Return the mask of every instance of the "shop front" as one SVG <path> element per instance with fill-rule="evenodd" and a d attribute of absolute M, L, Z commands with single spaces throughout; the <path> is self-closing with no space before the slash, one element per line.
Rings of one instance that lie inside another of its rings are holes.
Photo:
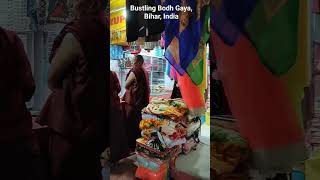
<path fill-rule="evenodd" d="M 209 82 L 210 78 L 208 62 L 209 53 L 206 34 L 209 21 L 204 12 L 198 25 L 201 32 L 196 35 L 195 40 L 189 39 L 195 43 L 186 44 L 188 50 L 193 51 L 192 55 L 188 56 L 186 51 L 180 51 L 181 59 L 174 55 L 179 54 L 179 47 L 175 46 L 175 40 L 170 43 L 168 38 L 171 31 L 177 31 L 180 27 L 175 25 L 174 29 L 166 28 L 165 23 L 173 22 L 174 18 L 167 21 L 151 20 L 145 21 L 136 17 L 144 17 L 142 13 L 130 11 L 130 5 L 136 4 L 132 1 L 111 1 L 111 10 L 110 21 L 111 25 L 110 54 L 110 69 L 117 74 L 121 87 L 120 98 L 130 91 L 126 88 L 126 80 L 130 71 L 134 66 L 136 55 L 141 55 L 144 60 L 143 68 L 146 72 L 150 91 L 150 101 L 139 113 L 141 117 L 137 120 L 140 134 L 135 141 L 136 146 L 134 153 L 120 161 L 120 165 L 131 161 L 132 166 L 128 166 L 126 171 L 117 175 L 117 169 L 111 168 L 111 177 L 124 176 L 134 171 L 128 179 L 138 178 L 143 179 L 167 179 L 171 178 L 178 179 L 210 179 L 209 160 L 210 149 L 209 144 L 209 124 L 204 122 L 209 119 Z M 127 116 L 127 131 L 133 129 L 129 124 Z M 122 98 L 122 104 L 127 104 L 126 100 Z M 205 4 L 201 11 L 205 12 L 206 6 Z M 180 43 L 190 37 L 184 37 Z M 154 13 L 162 15 L 163 11 Z M 182 66 L 182 62 L 186 62 L 186 66 Z M 185 32 L 192 29 L 188 27 Z M 144 23 L 146 30 L 142 28 Z"/>

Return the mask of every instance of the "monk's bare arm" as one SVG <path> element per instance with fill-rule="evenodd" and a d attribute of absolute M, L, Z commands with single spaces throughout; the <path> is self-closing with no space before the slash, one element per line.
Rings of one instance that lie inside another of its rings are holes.
<path fill-rule="evenodd" d="M 79 42 L 73 35 L 69 33 L 64 38 L 52 61 L 51 67 L 49 73 L 48 83 L 51 90 L 61 88 L 62 86 L 62 82 L 66 74 L 79 57 L 83 55 L 83 50 L 82 52 L 81 46 Z"/>
<path fill-rule="evenodd" d="M 132 84 L 133 84 L 135 80 L 135 76 L 133 72 L 131 72 L 128 77 L 126 81 L 125 88 L 128 89 L 129 89 Z"/>

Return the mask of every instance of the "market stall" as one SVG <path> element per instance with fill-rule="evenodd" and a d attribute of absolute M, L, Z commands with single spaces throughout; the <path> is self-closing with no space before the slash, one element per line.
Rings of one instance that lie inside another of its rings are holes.
<path fill-rule="evenodd" d="M 110 66 L 111 70 L 117 73 L 121 87 L 120 98 L 126 93 L 125 84 L 126 77 L 132 66 L 135 55 L 141 55 L 144 60 L 144 68 L 147 73 L 150 87 L 150 102 L 141 112 L 142 118 L 137 121 L 140 122 L 141 138 L 136 139 L 136 154 L 130 157 L 137 166 L 136 176 L 141 179 L 146 179 L 150 177 L 164 179 L 181 176 L 181 174 L 188 178 L 209 179 L 209 155 L 210 151 L 209 144 L 209 123 L 204 123 L 210 116 L 209 110 L 210 106 L 208 88 L 209 81 L 208 60 L 208 26 L 209 18 L 208 3 L 203 3 L 201 8 L 196 11 L 196 0 L 189 4 L 195 10 L 193 14 L 202 17 L 198 19 L 190 18 L 190 26 L 184 28 L 185 32 L 194 31 L 195 35 L 191 38 L 178 31 L 180 23 L 184 27 L 184 22 L 177 23 L 173 26 L 164 26 L 175 21 L 174 19 L 160 20 L 143 20 L 143 12 L 134 12 L 129 10 L 130 5 L 157 5 L 155 1 L 142 2 L 132 1 L 122 1 L 118 3 L 111 1 L 111 55 Z M 181 93 L 179 99 L 171 99 L 174 87 Z M 186 46 L 180 50 L 177 45 L 178 39 L 171 39 L 180 36 L 180 43 Z M 152 13 L 162 16 L 169 13 L 164 11 L 157 11 Z M 175 2 L 166 1 L 170 4 Z M 122 6 L 112 5 L 114 3 Z M 192 41 L 186 43 L 187 39 Z M 124 24 L 120 27 L 119 23 Z"/>
<path fill-rule="evenodd" d="M 111 9 L 110 24 L 110 31 L 111 29 L 110 38 L 110 56 L 110 66 L 111 70 L 117 73 L 122 89 L 120 94 L 121 96 L 125 93 L 124 85 L 126 77 L 129 71 L 132 67 L 132 61 L 134 54 L 138 53 L 144 57 L 145 63 L 145 67 L 149 75 L 151 95 L 152 97 L 157 96 L 169 96 L 170 92 L 166 92 L 172 88 L 173 82 L 165 76 L 167 65 L 166 60 L 162 57 L 163 53 L 163 49 L 159 46 L 146 50 L 144 48 L 140 48 L 139 44 L 143 44 L 143 42 L 139 42 L 138 45 L 134 43 L 127 43 L 126 30 L 127 27 L 126 22 L 126 1 L 111 1 L 110 4 Z"/>
<path fill-rule="evenodd" d="M 136 176 L 141 179 L 147 179 L 152 177 L 158 179 L 167 179 L 164 177 L 170 177 L 170 172 L 177 170 L 184 167 L 179 166 L 177 162 L 181 156 L 188 156 L 192 151 L 196 151 L 202 144 L 199 139 L 200 137 L 201 121 L 199 117 L 192 118 L 188 117 L 188 108 L 182 99 L 165 99 L 153 98 L 148 106 L 143 109 L 142 114 L 142 119 L 139 126 L 141 131 L 142 138 L 137 139 L 137 145 L 136 149 L 138 166 Z M 202 174 L 201 178 L 205 179 L 209 178 L 208 174 Z M 189 160 L 185 163 L 191 163 Z M 209 165 L 209 163 L 205 163 L 205 165 Z M 192 163 L 196 163 L 196 159 L 195 161 Z"/>

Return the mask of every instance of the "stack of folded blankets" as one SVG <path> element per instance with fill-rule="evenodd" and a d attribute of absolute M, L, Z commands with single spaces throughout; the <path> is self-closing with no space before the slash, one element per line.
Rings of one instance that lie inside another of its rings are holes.
<path fill-rule="evenodd" d="M 211 159 L 210 158 L 211 164 L 211 170 L 212 172 L 211 177 L 214 177 L 214 179 L 234 179 L 236 176 L 236 179 L 244 179 L 246 178 L 244 173 L 237 173 L 237 169 L 241 168 L 241 164 L 242 164 L 248 160 L 249 152 L 249 148 L 247 142 L 240 136 L 238 132 L 230 129 L 226 129 L 218 126 L 214 126 L 212 132 L 211 130 L 211 135 L 210 139 L 211 143 L 210 147 Z"/>
<path fill-rule="evenodd" d="M 159 179 L 163 180 L 169 177 L 169 168 L 175 168 L 175 161 L 179 154 L 184 153 L 188 153 L 193 149 L 195 149 L 199 141 L 198 137 L 200 129 L 201 123 L 199 118 L 188 119 L 188 108 L 182 99 L 169 99 L 153 98 L 149 105 L 142 110 L 142 119 L 140 122 L 139 127 L 141 131 L 141 138 L 137 139 L 136 151 L 137 155 L 138 167 L 136 174 L 137 178 L 143 179 L 147 179 L 151 178 L 155 180 Z"/>

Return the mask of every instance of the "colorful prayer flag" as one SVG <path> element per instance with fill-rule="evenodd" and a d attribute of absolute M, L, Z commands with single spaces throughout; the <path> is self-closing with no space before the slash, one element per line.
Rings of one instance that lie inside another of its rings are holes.
<path fill-rule="evenodd" d="M 236 0 L 238 1 L 230 0 L 214 0 L 211 4 L 211 12 L 212 10 L 211 19 L 211 26 L 214 30 L 223 40 L 227 45 L 233 46 L 238 39 L 240 35 L 240 33 L 244 31 L 247 20 L 250 16 L 252 12 L 255 7 L 257 0 Z"/>
<path fill-rule="evenodd" d="M 161 3 L 164 6 L 172 5 L 173 6 L 179 5 L 182 6 L 191 6 L 192 12 L 188 11 L 184 12 L 180 12 L 174 11 L 162 12 L 166 15 L 175 14 L 179 14 L 180 19 L 165 19 L 165 43 L 166 51 L 164 55 L 166 59 L 170 62 L 180 75 L 183 75 L 187 70 L 187 69 L 196 56 L 199 50 L 199 45 L 202 33 L 203 26 L 204 22 L 204 18 L 201 14 L 201 12 L 207 4 L 198 2 L 194 0 L 190 1 L 184 0 L 167 0 Z M 199 9 L 199 5 L 201 5 Z"/>
<path fill-rule="evenodd" d="M 205 16 L 204 14 L 203 21 L 202 34 L 199 45 L 198 50 L 197 56 L 194 59 L 190 64 L 187 69 L 187 73 L 190 77 L 193 82 L 197 85 L 199 85 L 203 82 L 205 75 L 202 73 L 205 71 L 206 67 L 204 67 L 204 64 L 207 58 L 205 48 L 206 50 L 206 45 L 208 40 L 210 36 L 210 33 L 208 28 L 209 26 L 210 8 L 208 5 L 204 10 Z"/>
<path fill-rule="evenodd" d="M 302 114 L 301 103 L 304 96 L 304 87 L 308 87 L 310 82 L 310 47 L 309 49 L 310 42 L 309 38 L 310 26 L 308 22 L 308 2 L 304 0 L 299 0 L 297 9 L 295 13 L 298 14 L 297 20 L 297 32 L 295 37 L 297 46 L 294 61 L 290 63 L 286 62 L 287 65 L 283 65 L 281 61 L 288 61 L 293 60 L 287 57 L 277 62 L 272 62 L 268 69 L 265 64 L 261 64 L 262 60 L 261 51 L 259 51 L 260 46 L 255 45 L 249 34 L 243 33 L 238 39 L 233 46 L 228 45 L 221 36 L 212 35 L 216 55 L 219 62 L 219 70 L 232 112 L 237 120 L 241 134 L 248 140 L 253 151 L 253 164 L 261 171 L 272 171 L 276 170 L 281 171 L 292 167 L 306 158 L 304 143 L 304 132 L 302 124 Z M 281 1 L 260 1 L 260 3 L 264 2 L 263 7 L 267 8 L 264 19 L 270 20 L 261 23 L 267 29 L 256 29 L 260 34 L 257 39 L 265 37 L 261 34 L 268 35 L 269 39 L 277 37 L 284 31 L 280 28 L 287 29 L 294 20 L 289 20 L 291 23 L 284 22 L 285 25 L 280 24 L 279 20 L 294 18 L 293 8 L 294 10 L 297 0 Z M 288 52 L 290 45 L 286 45 L 284 52 L 280 53 L 278 48 L 276 51 L 270 44 L 275 40 L 268 40 L 265 45 L 263 53 L 279 53 L 282 55 Z M 258 16 L 252 14 L 252 18 L 257 18 L 249 23 L 254 21 L 258 24 Z M 275 77 L 271 70 L 278 75 L 282 73 L 281 78 Z M 282 38 L 288 38 L 292 36 L 292 32 Z M 292 16 L 286 16 L 288 12 L 292 13 Z M 285 43 L 287 44 L 293 41 L 291 40 Z M 276 30 L 273 34 L 271 29 Z M 282 64 L 276 68 L 277 64 Z M 274 26 L 278 23 L 279 27 Z M 291 68 L 288 65 L 292 63 Z M 273 18 L 280 18 L 276 20 Z"/>
<path fill-rule="evenodd" d="M 299 4 L 299 0 L 260 0 L 257 5 L 248 22 L 246 26 L 246 30 L 249 38 L 257 50 L 260 57 L 262 63 L 275 75 L 279 76 L 283 75 L 288 72 L 291 67 L 296 63 L 297 57 L 297 49 L 298 45 L 297 41 L 298 37 L 298 26 Z"/>

